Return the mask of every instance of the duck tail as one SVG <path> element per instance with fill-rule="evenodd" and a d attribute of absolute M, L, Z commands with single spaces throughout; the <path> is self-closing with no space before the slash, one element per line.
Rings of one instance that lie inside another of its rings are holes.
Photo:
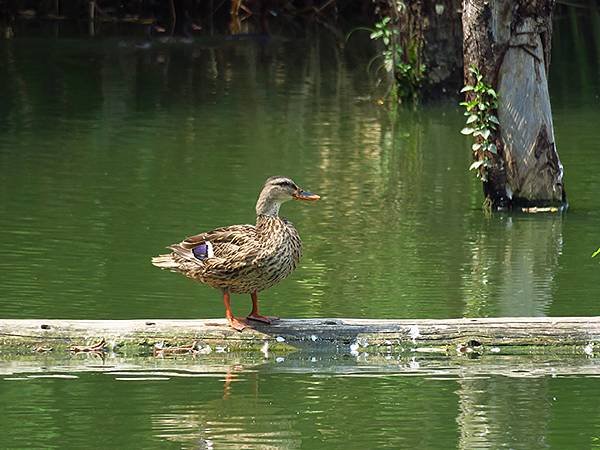
<path fill-rule="evenodd" d="M 174 258 L 172 254 L 164 254 L 154 257 L 153 257 L 151 261 L 153 265 L 162 269 L 166 269 L 175 270 L 179 269 L 180 265 Z"/>

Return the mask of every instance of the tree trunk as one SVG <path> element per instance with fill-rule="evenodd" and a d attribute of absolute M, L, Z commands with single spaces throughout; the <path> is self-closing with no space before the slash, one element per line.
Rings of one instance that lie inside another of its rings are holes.
<path fill-rule="evenodd" d="M 532 206 L 566 205 L 566 197 L 563 185 L 563 168 L 556 150 L 547 81 L 547 77 L 550 61 L 550 48 L 552 28 L 551 17 L 555 0 L 463 0 L 463 43 L 465 84 L 473 84 L 468 68 L 473 66 L 479 69 L 486 82 L 492 86 L 499 95 L 498 116 L 500 124 L 496 139 L 498 146 L 498 155 L 491 155 L 492 166 L 484 183 L 484 193 L 494 208 Z"/>

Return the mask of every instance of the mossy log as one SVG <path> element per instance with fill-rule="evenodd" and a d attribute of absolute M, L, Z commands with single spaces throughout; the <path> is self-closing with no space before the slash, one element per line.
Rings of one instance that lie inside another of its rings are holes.
<path fill-rule="evenodd" d="M 176 319 L 86 320 L 0 319 L 0 355 L 5 356 L 38 353 L 92 353 L 107 352 L 128 356 L 159 354 L 204 354 L 212 352 L 286 352 L 305 349 L 351 354 L 370 353 L 441 353 L 457 355 L 473 353 L 528 354 L 545 353 L 592 354 L 594 345 L 600 338 L 600 317 L 525 317 L 521 318 L 469 318 L 436 320 L 354 319 L 329 318 L 317 319 L 283 319 L 271 325 L 252 324 L 242 332 L 233 331 L 223 319 L 186 320 Z"/>

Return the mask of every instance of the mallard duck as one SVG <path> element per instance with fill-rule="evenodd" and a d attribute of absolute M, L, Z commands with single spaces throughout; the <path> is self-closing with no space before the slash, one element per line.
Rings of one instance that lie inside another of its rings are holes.
<path fill-rule="evenodd" d="M 246 327 L 245 320 L 234 317 L 231 309 L 230 298 L 231 293 L 251 294 L 252 310 L 246 319 L 270 324 L 276 317 L 263 316 L 259 313 L 258 293 L 276 284 L 291 274 L 296 267 L 301 256 L 301 241 L 297 231 L 291 222 L 279 216 L 280 205 L 289 200 L 317 201 L 320 196 L 303 190 L 288 177 L 276 176 L 267 179 L 260 193 L 256 206 L 256 225 L 234 225 L 220 228 L 186 238 L 181 242 L 168 247 L 173 252 L 152 258 L 152 264 L 160 268 L 182 273 L 188 277 L 222 291 L 226 318 L 233 329 L 240 331 Z"/>

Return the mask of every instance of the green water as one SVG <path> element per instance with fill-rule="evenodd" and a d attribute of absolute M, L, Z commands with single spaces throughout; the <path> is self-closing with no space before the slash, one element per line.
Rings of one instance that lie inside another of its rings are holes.
<path fill-rule="evenodd" d="M 435 317 L 546 315 L 598 315 L 600 265 L 589 256 L 600 244 L 600 144 L 600 68 L 591 29 L 580 29 L 566 18 L 558 21 L 550 81 L 557 144 L 563 164 L 570 209 L 564 216 L 483 215 L 480 186 L 466 170 L 469 164 L 468 141 L 458 133 L 464 119 L 454 100 L 391 113 L 374 102 L 372 84 L 363 69 L 370 56 L 365 49 L 341 52 L 326 31 L 298 39 L 238 43 L 213 39 L 192 44 L 157 45 L 145 52 L 117 39 L 21 38 L 0 45 L 0 318 L 189 318 L 222 317 L 220 293 L 149 265 L 149 258 L 186 236 L 221 225 L 254 222 L 254 203 L 265 178 L 282 173 L 323 197 L 316 205 L 285 204 L 281 213 L 294 222 L 304 240 L 304 259 L 290 279 L 262 294 L 263 312 L 284 317 Z M 597 379 L 583 376 L 522 378 L 491 373 L 475 377 L 397 376 L 393 369 L 356 376 L 353 370 L 336 371 L 336 361 L 298 367 L 286 361 L 255 365 L 235 364 L 196 376 L 150 376 L 159 380 L 122 380 L 115 374 L 58 370 L 78 378 L 30 378 L 0 361 L 0 447 L 29 448 L 436 448 L 587 448 L 600 446 Z M 249 310 L 250 298 L 234 296 L 233 307 L 240 315 Z M 419 367 L 419 356 L 403 365 Z"/>

